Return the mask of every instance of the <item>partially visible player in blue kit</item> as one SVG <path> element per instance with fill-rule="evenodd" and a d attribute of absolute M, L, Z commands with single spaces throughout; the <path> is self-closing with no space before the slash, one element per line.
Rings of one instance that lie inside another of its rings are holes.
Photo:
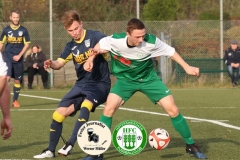
<path fill-rule="evenodd" d="M 24 66 L 23 55 L 25 53 L 29 46 L 30 40 L 29 34 L 27 29 L 19 24 L 20 18 L 20 14 L 17 10 L 13 10 L 10 16 L 11 24 L 5 28 L 4 29 L 1 35 L 0 40 L 0 51 L 1 51 L 5 42 L 6 42 L 6 45 L 3 53 L 4 57 L 4 60 L 7 65 L 8 69 L 7 76 L 8 83 L 12 77 L 13 79 L 14 77 L 14 81 L 13 94 L 14 92 L 13 99 L 13 107 L 15 108 L 19 108 L 20 106 L 18 99 L 21 88 L 20 81 L 21 83 L 22 75 L 24 70 Z"/>
<path fill-rule="evenodd" d="M 70 42 L 66 44 L 65 48 L 60 57 L 56 61 L 47 60 L 43 63 L 45 68 L 51 68 L 57 70 L 63 67 L 69 60 L 73 60 L 73 61 L 78 79 L 73 87 L 63 98 L 59 104 L 56 110 L 53 114 L 53 119 L 50 128 L 50 139 L 48 147 L 44 150 L 38 155 L 36 155 L 32 158 L 50 158 L 55 156 L 55 149 L 61 136 L 62 131 L 63 127 L 62 124 L 65 118 L 69 116 L 74 116 L 79 109 L 80 113 L 76 121 L 72 134 L 70 138 L 66 143 L 58 152 L 60 155 L 67 156 L 71 151 L 77 139 L 77 134 L 79 129 L 89 118 L 90 112 L 94 112 L 95 108 L 99 105 L 105 102 L 110 90 L 111 84 L 110 78 L 110 74 L 107 61 L 105 60 L 103 55 L 98 55 L 93 59 L 87 55 L 91 54 L 90 53 L 89 48 L 93 48 L 97 44 L 101 38 L 106 37 L 101 32 L 83 29 L 83 25 L 78 12 L 72 10 L 65 13 L 62 18 L 62 22 L 68 34 L 73 38 Z M 93 66 L 92 70 L 88 72 L 90 67 Z"/>

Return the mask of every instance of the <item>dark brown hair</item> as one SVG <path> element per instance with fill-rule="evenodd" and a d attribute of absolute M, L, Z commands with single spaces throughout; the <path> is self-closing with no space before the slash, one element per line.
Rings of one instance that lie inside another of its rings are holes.
<path fill-rule="evenodd" d="M 32 45 L 31 49 L 33 49 L 33 47 L 35 47 L 39 49 L 40 49 L 40 46 L 36 44 Z"/>
<path fill-rule="evenodd" d="M 140 30 L 145 29 L 145 25 L 144 24 L 140 19 L 134 18 L 130 20 L 127 24 L 127 31 L 130 35 L 132 31 L 137 29 Z"/>
<path fill-rule="evenodd" d="M 13 10 L 11 11 L 11 15 L 12 17 L 12 13 L 16 13 L 20 15 L 20 12 L 17 10 Z"/>
<path fill-rule="evenodd" d="M 67 28 L 71 26 L 74 21 L 76 21 L 81 22 L 79 13 L 77 11 L 73 10 L 68 10 L 70 11 L 65 12 L 61 19 L 61 21 L 65 28 Z"/>

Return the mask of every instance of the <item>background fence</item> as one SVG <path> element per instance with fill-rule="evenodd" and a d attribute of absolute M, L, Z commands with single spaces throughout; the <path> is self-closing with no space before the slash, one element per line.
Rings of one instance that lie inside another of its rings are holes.
<path fill-rule="evenodd" d="M 179 54 L 185 59 L 201 59 L 205 58 L 210 59 L 220 59 L 224 53 L 220 53 L 221 49 L 220 42 L 220 21 L 209 20 L 207 21 L 167 21 L 163 22 L 155 21 L 148 21 L 144 22 L 148 32 L 158 36 L 162 40 L 174 47 Z M 228 78 L 227 73 L 204 73 L 198 78 L 194 78 L 185 74 L 181 74 L 181 77 L 177 76 L 175 63 L 171 61 L 168 57 L 160 58 L 162 57 L 157 57 L 157 66 L 161 73 L 160 75 L 165 83 L 172 85 L 181 83 L 182 86 L 187 85 L 208 85 L 215 84 L 230 83 L 230 79 Z M 24 22 L 22 25 L 26 27 L 29 31 L 32 44 L 39 44 L 42 48 L 43 51 L 49 59 L 50 55 L 50 24 L 47 22 Z M 58 58 L 65 46 L 66 42 L 70 41 L 71 39 L 67 34 L 61 23 L 53 22 L 52 26 L 53 44 L 52 51 L 53 49 L 53 59 Z M 73 85 L 76 79 L 76 74 L 73 65 L 70 61 L 65 67 L 60 70 L 52 72 L 53 87 L 62 86 L 66 86 Z M 114 22 L 84 22 L 84 29 L 98 30 L 108 35 L 117 32 L 125 32 L 127 21 L 118 21 Z M 230 47 L 230 41 L 233 39 L 240 40 L 240 26 L 239 28 L 240 21 L 236 20 L 237 21 L 223 21 L 223 48 L 224 50 Z M 7 23 L 0 23 L 0 31 L 9 24 Z M 219 61 L 219 67 L 223 66 L 223 62 Z"/>

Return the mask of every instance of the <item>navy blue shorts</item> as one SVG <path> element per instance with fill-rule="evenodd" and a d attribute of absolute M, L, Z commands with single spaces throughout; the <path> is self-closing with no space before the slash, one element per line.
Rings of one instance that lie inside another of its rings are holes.
<path fill-rule="evenodd" d="M 7 76 L 11 76 L 10 77 L 15 79 L 16 80 L 21 80 L 22 78 L 23 73 L 24 69 L 24 65 L 23 62 L 13 63 L 8 61 L 6 62 L 5 62 L 8 68 Z"/>
<path fill-rule="evenodd" d="M 86 99 L 92 102 L 93 103 L 93 107 L 91 111 L 92 112 L 94 112 L 97 106 L 98 106 L 103 103 L 105 103 L 110 90 L 111 85 L 110 84 L 102 83 L 97 83 L 95 84 L 87 84 L 83 85 L 75 84 L 71 90 L 63 97 L 58 106 L 59 107 L 68 107 L 72 104 L 74 104 L 75 111 L 69 116 L 74 116 L 78 110 L 80 110 L 81 105 L 84 100 Z"/>

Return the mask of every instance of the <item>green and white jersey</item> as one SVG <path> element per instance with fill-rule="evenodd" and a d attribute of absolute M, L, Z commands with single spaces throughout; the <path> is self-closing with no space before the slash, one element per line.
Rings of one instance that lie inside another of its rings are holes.
<path fill-rule="evenodd" d="M 163 42 L 155 36 L 150 34 L 146 34 L 143 42 L 139 46 L 133 47 L 129 47 L 127 44 L 127 38 L 126 33 L 118 33 L 111 36 L 105 37 L 99 41 L 100 47 L 102 49 L 110 51 L 111 59 L 111 70 L 114 75 L 119 79 L 123 79 L 133 81 L 137 81 L 146 82 L 154 78 L 158 78 L 156 73 L 154 70 L 153 62 L 151 58 L 154 57 L 162 56 L 162 55 L 171 57 L 175 53 L 175 49 Z"/>

